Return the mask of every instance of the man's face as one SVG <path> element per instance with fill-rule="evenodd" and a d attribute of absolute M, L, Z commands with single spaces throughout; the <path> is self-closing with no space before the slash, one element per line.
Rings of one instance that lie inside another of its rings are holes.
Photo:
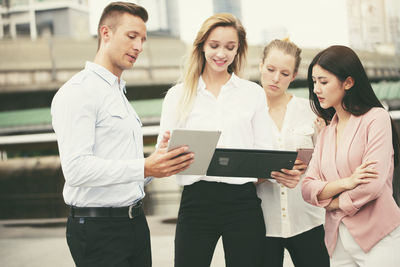
<path fill-rule="evenodd" d="M 146 26 L 144 22 L 140 17 L 134 16 L 128 13 L 123 13 L 120 17 L 114 29 L 110 29 L 108 36 L 103 37 L 106 49 L 106 53 L 110 65 L 109 68 L 115 75 L 120 76 L 123 70 L 132 68 L 143 48 L 143 44 L 146 40 Z"/>

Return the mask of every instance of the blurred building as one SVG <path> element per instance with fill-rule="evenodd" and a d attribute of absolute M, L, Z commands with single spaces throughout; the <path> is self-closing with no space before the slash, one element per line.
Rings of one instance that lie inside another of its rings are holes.
<path fill-rule="evenodd" d="M 214 13 L 220 13 L 225 12 L 234 14 L 239 20 L 242 20 L 241 4 L 241 0 L 213 0 L 213 9 Z"/>
<path fill-rule="evenodd" d="M 281 39 L 289 37 L 289 34 L 287 28 L 283 26 L 270 26 L 264 28 L 261 33 L 261 43 L 266 44 L 275 39 Z"/>
<path fill-rule="evenodd" d="M 148 35 L 151 36 L 166 36 L 175 38 L 180 36 L 180 31 L 179 22 L 180 24 L 178 8 L 179 8 L 178 0 L 133 0 L 135 1 L 130 1 L 142 6 L 146 9 L 149 14 L 149 19 L 146 23 Z M 89 2 L 89 8 L 98 8 L 98 3 L 94 0 Z M 97 29 L 95 33 L 92 28 L 92 34 L 95 35 L 97 34 Z M 96 21 L 96 30 L 98 21 Z M 99 18 L 101 13 L 98 14 Z"/>
<path fill-rule="evenodd" d="M 400 28 L 399 19 L 400 17 L 397 0 L 347 0 L 347 4 L 350 46 L 360 50 L 374 51 L 387 54 L 399 53 L 400 43 Z"/>
<path fill-rule="evenodd" d="M 166 2 L 167 23 L 170 34 L 170 36 L 178 37 L 180 35 L 180 31 L 179 22 L 180 24 L 178 8 L 179 9 L 178 1 L 176 0 L 165 0 Z"/>
<path fill-rule="evenodd" d="M 9 37 L 15 39 L 18 37 L 29 37 L 34 40 L 39 36 L 44 36 L 48 35 L 57 36 L 62 36 L 76 38 L 87 38 L 89 35 L 89 26 L 88 5 L 87 0 L 0 0 L 0 39 Z"/>
<path fill-rule="evenodd" d="M 400 1 L 396 0 L 386 0 L 386 8 L 388 20 L 389 28 L 389 32 L 391 37 L 394 44 L 395 52 L 400 55 Z"/>

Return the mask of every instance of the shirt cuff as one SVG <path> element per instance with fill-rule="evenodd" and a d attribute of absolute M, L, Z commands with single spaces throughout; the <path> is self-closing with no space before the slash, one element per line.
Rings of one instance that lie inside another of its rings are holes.
<path fill-rule="evenodd" d="M 346 215 L 351 216 L 355 215 L 359 210 L 359 208 L 355 207 L 352 200 L 349 195 L 348 192 L 342 192 L 339 196 L 339 207 Z"/>
<path fill-rule="evenodd" d="M 126 160 L 125 163 L 128 167 L 126 170 L 126 176 L 129 177 L 129 181 L 127 182 L 138 181 L 144 181 L 146 177 L 144 177 L 144 167 L 145 159 L 143 158 L 138 158 L 140 159 Z"/>
<path fill-rule="evenodd" d="M 154 177 L 150 176 L 149 177 L 145 177 L 144 182 L 144 186 L 146 186 L 153 181 Z"/>
<path fill-rule="evenodd" d="M 314 191 L 312 196 L 311 198 L 313 205 L 324 208 L 330 204 L 333 199 L 334 198 L 330 198 L 323 200 L 318 200 L 318 196 L 322 191 L 328 183 L 329 182 L 323 181 L 314 181 L 315 185 L 315 187 L 318 189 Z"/>
<path fill-rule="evenodd" d="M 142 158 L 144 159 L 140 159 L 142 160 L 143 172 L 144 182 L 144 186 L 147 186 L 150 182 L 151 184 L 151 181 L 155 178 L 152 176 L 144 177 L 144 172 L 145 158 Z"/>

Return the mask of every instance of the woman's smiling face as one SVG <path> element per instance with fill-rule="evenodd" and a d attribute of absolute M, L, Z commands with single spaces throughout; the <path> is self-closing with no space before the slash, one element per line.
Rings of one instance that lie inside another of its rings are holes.
<path fill-rule="evenodd" d="M 219 26 L 212 30 L 204 44 L 203 50 L 206 62 L 205 69 L 212 71 L 218 72 L 227 71 L 229 66 L 234 60 L 237 53 L 238 47 L 238 34 L 236 30 L 232 27 L 227 27 Z"/>

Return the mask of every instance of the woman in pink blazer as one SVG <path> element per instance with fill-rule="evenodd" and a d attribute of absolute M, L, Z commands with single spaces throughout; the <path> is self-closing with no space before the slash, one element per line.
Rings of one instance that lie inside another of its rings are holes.
<path fill-rule="evenodd" d="M 325 241 L 331 260 L 331 266 L 386 266 L 399 266 L 400 258 L 400 210 L 392 196 L 392 184 L 394 164 L 398 162 L 399 152 L 398 136 L 388 112 L 384 109 L 374 93 L 359 58 L 350 48 L 343 46 L 332 46 L 317 54 L 308 68 L 308 78 L 311 106 L 315 113 L 330 124 L 320 132 L 313 156 L 302 184 L 302 193 L 305 201 L 326 209 Z"/>

